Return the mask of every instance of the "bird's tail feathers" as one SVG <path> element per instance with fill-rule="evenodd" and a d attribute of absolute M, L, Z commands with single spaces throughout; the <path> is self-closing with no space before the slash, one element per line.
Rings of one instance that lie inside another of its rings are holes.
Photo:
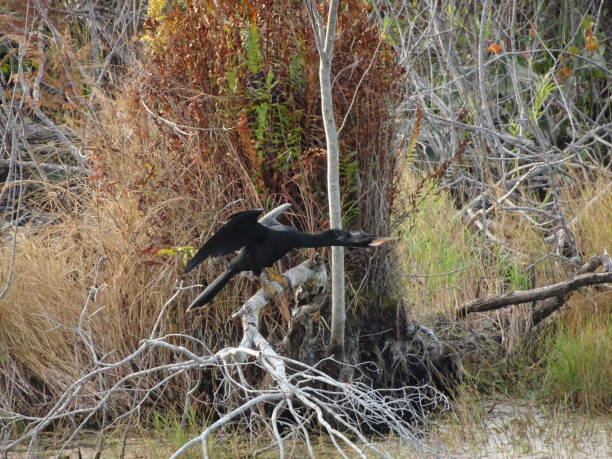
<path fill-rule="evenodd" d="M 187 312 L 195 308 L 203 306 L 212 301 L 212 300 L 223 288 L 236 273 L 237 272 L 229 268 L 216 278 L 213 282 L 209 284 L 201 294 L 197 297 L 194 300 L 187 309 Z"/>

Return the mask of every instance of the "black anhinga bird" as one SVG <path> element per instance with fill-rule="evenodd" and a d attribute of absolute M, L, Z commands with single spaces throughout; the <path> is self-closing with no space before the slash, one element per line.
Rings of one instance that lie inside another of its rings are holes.
<path fill-rule="evenodd" d="M 265 268 L 269 267 L 291 250 L 295 248 L 309 248 L 335 246 L 362 247 L 379 245 L 392 238 L 380 237 L 360 232 L 352 232 L 340 229 L 330 229 L 317 234 L 308 234 L 278 223 L 274 216 L 257 221 L 258 216 L 262 213 L 262 209 L 254 209 L 236 213 L 230 216 L 227 222 L 206 242 L 186 265 L 184 273 L 187 273 L 207 258 L 225 255 L 240 249 L 238 255 L 229 265 L 225 272 L 218 276 L 190 305 L 188 309 L 199 307 L 208 303 L 216 296 L 232 277 L 242 271 L 251 271 L 258 277 Z"/>

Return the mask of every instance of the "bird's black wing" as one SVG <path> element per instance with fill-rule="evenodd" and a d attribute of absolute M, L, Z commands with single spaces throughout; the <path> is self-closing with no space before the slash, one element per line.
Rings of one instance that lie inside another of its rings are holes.
<path fill-rule="evenodd" d="M 186 265 L 184 273 L 191 271 L 197 265 L 210 256 L 215 257 L 225 255 L 233 252 L 248 244 L 260 236 L 261 230 L 265 228 L 257 222 L 258 216 L 262 213 L 263 209 L 254 209 L 236 213 L 230 216 L 227 222 L 210 238 L 206 242 Z"/>

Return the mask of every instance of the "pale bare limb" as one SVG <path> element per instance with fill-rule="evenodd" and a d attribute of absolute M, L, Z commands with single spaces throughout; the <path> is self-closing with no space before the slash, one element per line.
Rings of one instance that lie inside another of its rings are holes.
<path fill-rule="evenodd" d="M 327 183 L 328 203 L 331 228 L 342 228 L 341 207 L 341 200 L 339 176 L 339 150 L 338 133 L 334 117 L 333 106 L 331 76 L 331 67 L 334 54 L 334 42 L 338 12 L 339 0 L 330 0 L 327 12 L 327 21 L 324 28 L 314 0 L 306 0 L 308 10 L 319 53 L 319 78 L 321 97 L 321 108 L 327 148 Z M 331 329 L 329 352 L 343 360 L 345 340 L 346 309 L 345 300 L 344 251 L 343 247 L 334 246 L 331 251 L 332 277 L 332 306 Z"/>

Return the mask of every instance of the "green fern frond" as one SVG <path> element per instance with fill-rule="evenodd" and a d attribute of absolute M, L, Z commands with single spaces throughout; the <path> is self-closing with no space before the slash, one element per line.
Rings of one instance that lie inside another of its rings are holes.
<path fill-rule="evenodd" d="M 260 35 L 259 30 L 256 24 L 252 24 L 247 31 L 246 35 L 245 46 L 247 57 L 247 68 L 251 74 L 255 74 L 261 70 L 262 55 L 260 45 Z"/>

